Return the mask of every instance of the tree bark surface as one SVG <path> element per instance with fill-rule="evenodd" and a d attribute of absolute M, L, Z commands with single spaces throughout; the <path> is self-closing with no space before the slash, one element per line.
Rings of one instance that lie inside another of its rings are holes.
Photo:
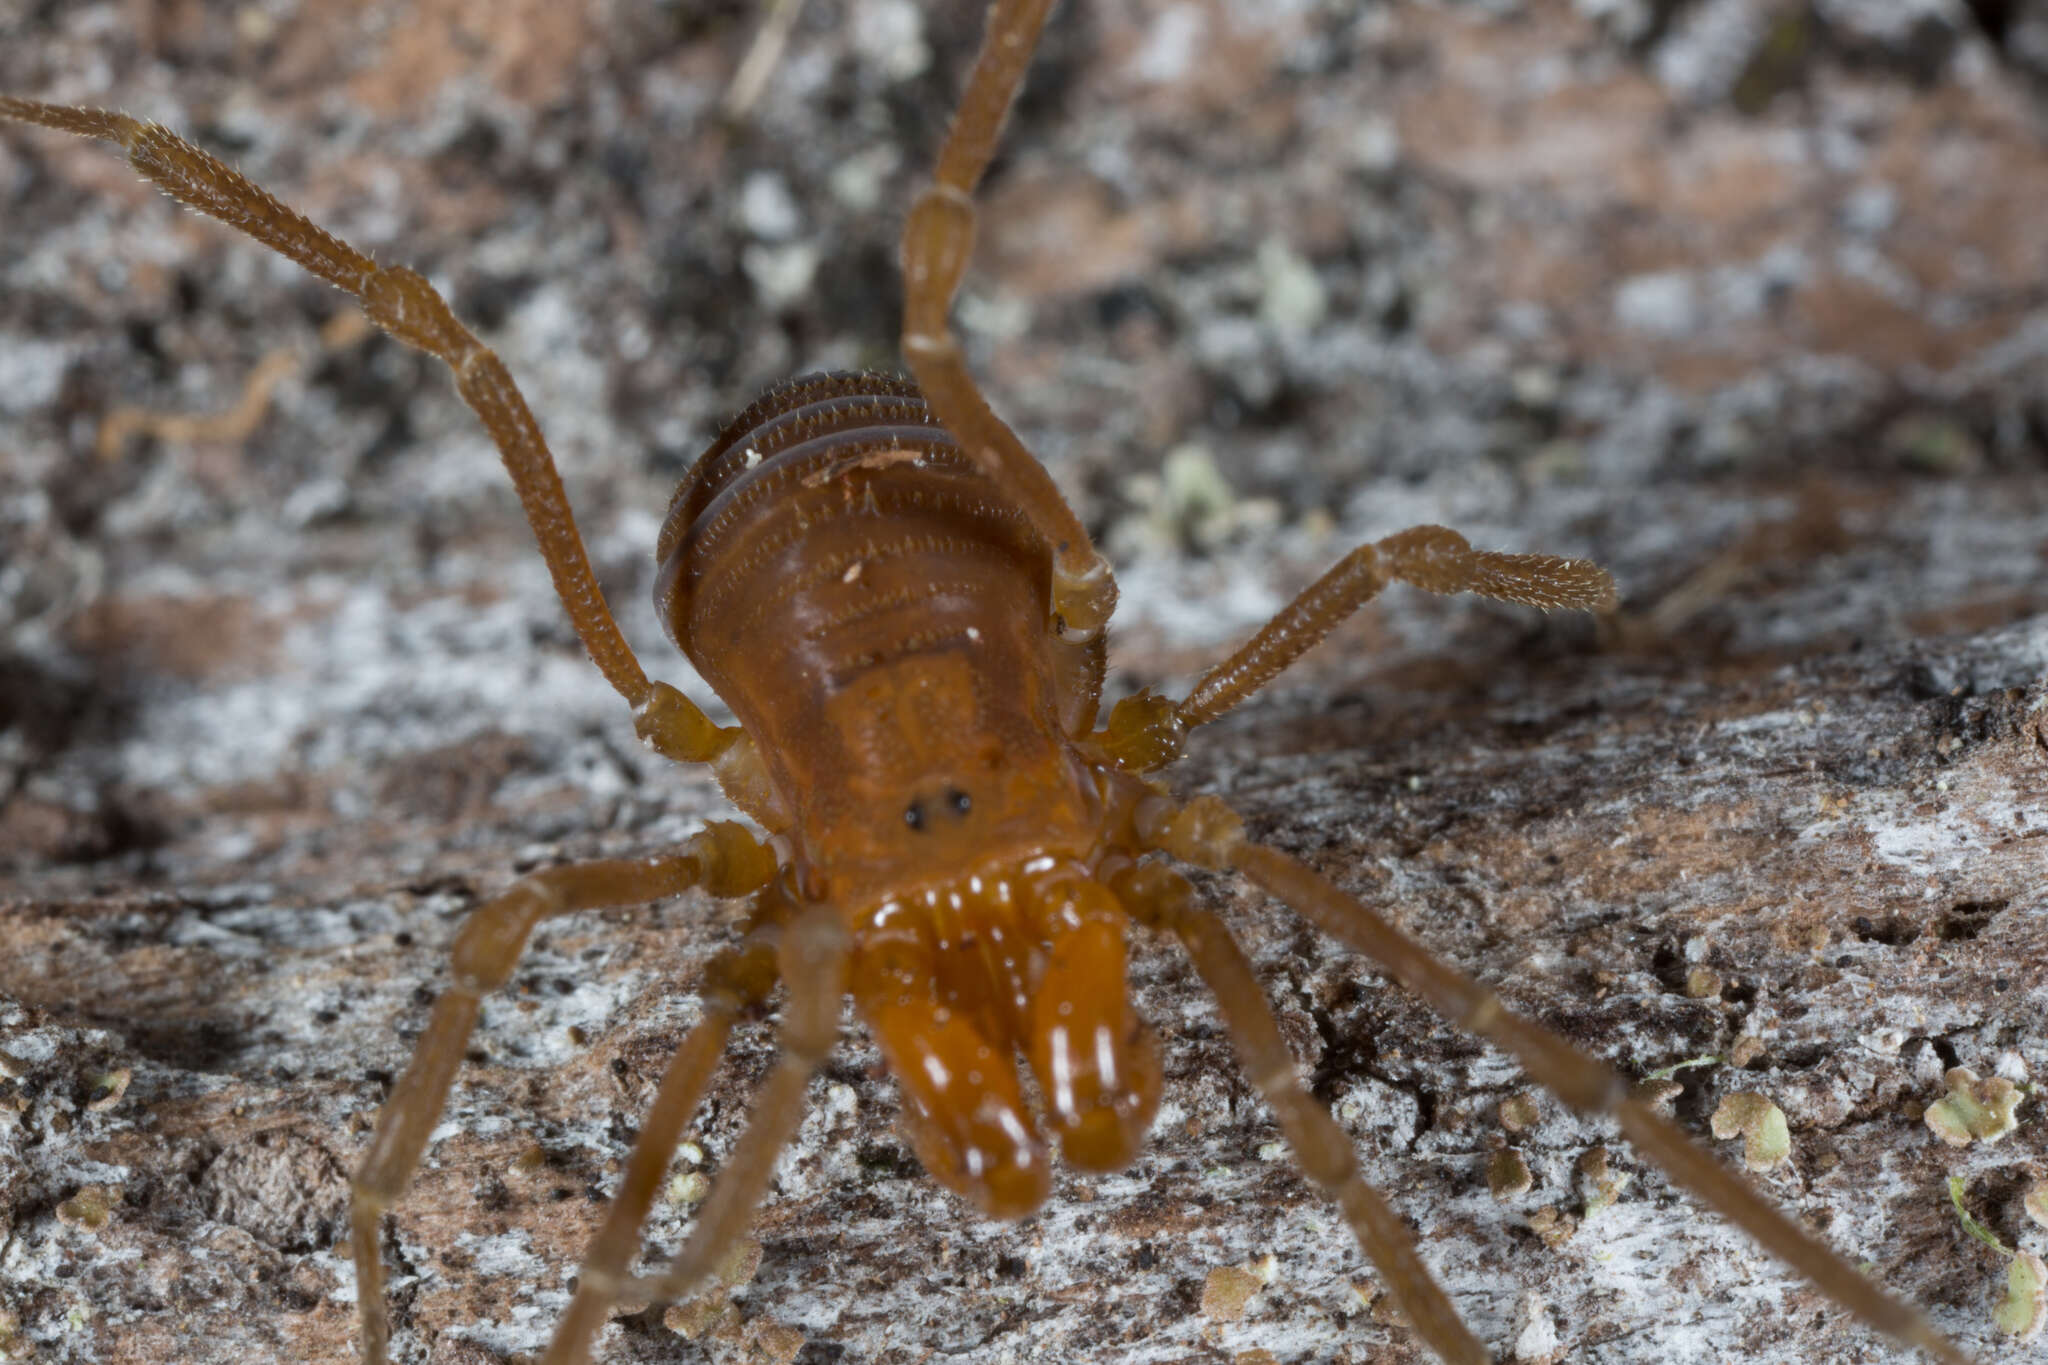
<path fill-rule="evenodd" d="M 1622 608 L 1601 622 L 1392 591 L 1259 698 L 1196 737 L 1172 784 L 1211 793 L 1534 1018 L 1635 1077 L 1678 1066 L 1674 1113 L 1701 1140 L 1729 1095 L 1761 1093 L 1789 1122 L 1790 1160 L 1756 1179 L 1774 1198 L 1985 1361 L 2027 1358 L 1990 1320 L 2005 1264 L 1958 1221 L 1944 1181 L 2008 1247 L 2045 1248 L 2021 1202 L 2048 1173 L 2048 236 L 2040 5 L 1273 5 L 1075 0 L 1060 11 L 983 198 L 982 246 L 958 315 L 976 372 L 1118 562 L 1115 687 L 1180 689 L 1356 541 L 1439 521 L 1484 546 L 1595 557 L 1617 575 Z M 223 229 L 168 208 L 107 149 L 11 126 L 0 139 L 0 1126 L 0 1358 L 103 1362 L 352 1359 L 347 1177 L 424 1020 L 464 912 L 527 869 L 671 848 L 724 808 L 706 774 L 654 760 L 571 636 L 489 445 L 437 367 L 386 341 L 320 337 L 341 301 Z M 508 361 L 549 433 L 603 582 L 650 671 L 712 700 L 666 646 L 647 600 L 667 491 L 729 413 L 799 370 L 895 363 L 897 228 L 980 35 L 975 8 L 867 0 L 804 7 L 758 98 L 719 110 L 755 33 L 751 8 L 517 4 L 71 5 L 0 32 L 0 89 L 162 118 L 365 249 L 424 269 Z M 606 1361 L 1369 1361 L 1421 1359 L 1335 1213 L 1294 1170 L 1204 994 L 1172 944 L 1139 940 L 1133 990 L 1165 1040 L 1166 1098 L 1147 1151 L 1121 1176 L 1059 1179 L 1046 1210 L 1019 1225 L 984 1223 L 922 1174 L 896 1130 L 896 1089 L 852 1019 L 756 1224 L 759 1265 L 700 1312 L 621 1314 L 601 1342 Z M 1515 1069 L 1230 876 L 1200 883 L 1244 941 L 1295 1052 L 1479 1336 L 1502 1358 L 1602 1362 L 1905 1360 L 1635 1159 L 1609 1131 L 1532 1094 Z M 386 1233 L 401 1361 L 507 1362 L 542 1348 L 711 955 L 734 940 L 735 906 L 694 898 L 548 923 L 484 1020 L 426 1163 Z M 676 1247 L 773 1057 L 772 1021 L 743 1027 L 646 1234 L 657 1256 Z M 2031 1088 L 2001 1141 L 1949 1147 L 1921 1119 L 1955 1066 Z M 269 357 L 296 357 L 244 432 L 143 432 L 97 453 L 110 412 L 223 413 Z M 1527 1193 L 1494 1198 L 1487 1165 L 1511 1147 L 1532 1171 Z M 1248 1265 L 1267 1281 L 1235 1312 L 1214 1272 Z M 1627 1182 L 1608 1203 L 1587 1170 L 1597 1149 Z"/>

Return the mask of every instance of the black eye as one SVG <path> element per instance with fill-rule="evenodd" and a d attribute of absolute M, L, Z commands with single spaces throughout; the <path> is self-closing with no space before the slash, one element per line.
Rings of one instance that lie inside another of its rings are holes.
<path fill-rule="evenodd" d="M 954 789 L 949 794 L 949 803 L 954 813 L 965 816 L 972 808 L 972 799 L 967 793 Z"/>
<path fill-rule="evenodd" d="M 904 810 L 904 821 L 911 830 L 922 830 L 925 818 L 921 803 L 913 802 Z"/>

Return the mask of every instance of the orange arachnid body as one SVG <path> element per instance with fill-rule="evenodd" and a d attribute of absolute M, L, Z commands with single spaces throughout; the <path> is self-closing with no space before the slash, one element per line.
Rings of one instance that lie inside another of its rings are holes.
<path fill-rule="evenodd" d="M 670 1060 L 545 1358 L 554 1365 L 587 1360 L 615 1308 L 688 1294 L 747 1228 L 851 995 L 898 1082 L 915 1151 L 940 1181 L 988 1214 L 1017 1217 L 1045 1200 L 1052 1154 L 1088 1171 L 1119 1169 L 1137 1152 L 1162 1090 L 1157 1044 L 1125 998 L 1126 939 L 1137 926 L 1175 938 L 1215 995 L 1248 1077 L 1272 1109 L 1304 1174 L 1332 1201 L 1416 1335 L 1445 1361 L 1489 1358 L 1422 1260 L 1408 1226 L 1362 1175 L 1348 1135 L 1306 1089 L 1243 952 L 1168 859 L 1240 874 L 1515 1061 L 1577 1111 L 1608 1115 L 1642 1155 L 1875 1329 L 1951 1363 L 1966 1359 L 1914 1309 L 1889 1296 L 1688 1137 L 1611 1068 L 1530 1021 L 1298 860 L 1252 841 L 1219 798 L 1179 802 L 1147 775 L 1178 758 L 1190 733 L 1252 695 L 1392 581 L 1546 608 L 1600 609 L 1614 602 L 1608 575 L 1585 561 L 1475 550 L 1445 527 L 1421 526 L 1354 549 L 1177 701 L 1141 692 L 1097 719 L 1115 580 L 1052 480 L 979 395 L 947 321 L 973 243 L 973 197 L 1043 25 L 1051 0 L 997 0 L 956 118 L 904 232 L 904 356 L 915 382 L 867 375 L 814 376 L 774 390 L 733 423 L 682 482 L 660 538 L 658 601 L 669 632 L 738 719 L 721 727 L 673 687 L 649 679 L 606 607 L 539 427 L 505 368 L 416 271 L 380 266 L 168 130 L 118 114 L 0 96 L 0 115 L 118 143 L 141 175 L 352 294 L 375 325 L 441 359 L 499 447 L 573 626 L 648 746 L 676 762 L 705 764 L 767 837 L 724 822 L 649 856 L 548 868 L 521 879 L 471 912 L 453 946 L 449 982 L 380 1116 L 354 1178 L 350 1237 L 364 1361 L 389 1358 L 382 1227 L 423 1160 L 487 994 L 506 984 L 535 925 L 551 916 L 698 891 L 748 902 L 747 934 L 700 983 L 701 1017 Z M 758 1089 L 752 1117 L 665 1274 L 637 1277 L 641 1227 L 738 1016 L 779 1000 L 780 1059 Z"/>
<path fill-rule="evenodd" d="M 1076 738 L 1093 724 L 1101 648 L 1068 642 L 1043 627 L 1052 560 L 1036 531 L 957 445 L 911 384 L 867 374 L 814 376 L 773 391 L 729 426 L 680 485 L 660 541 L 657 598 L 671 635 L 752 736 L 792 841 L 791 877 L 803 895 L 839 906 L 853 938 L 852 991 L 905 1089 L 917 1154 L 944 1183 L 998 1217 L 1024 1214 L 1045 1198 L 1049 1168 L 1011 1058 L 1026 1056 L 1066 1156 L 1088 1170 L 1127 1164 L 1158 1099 L 1152 1044 L 1123 1006 L 1123 912 L 1092 878 L 1105 802 Z"/>

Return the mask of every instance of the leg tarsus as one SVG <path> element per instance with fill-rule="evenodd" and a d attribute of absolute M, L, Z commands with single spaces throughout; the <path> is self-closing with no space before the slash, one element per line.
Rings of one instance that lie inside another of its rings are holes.
<path fill-rule="evenodd" d="M 1133 822 L 1145 844 L 1204 866 L 1234 868 L 1325 933 L 1357 950 L 1445 1017 L 1512 1055 L 1533 1079 L 1582 1115 L 1613 1114 L 1638 1151 L 1682 1187 L 1737 1226 L 1873 1329 L 1952 1365 L 1967 1365 L 1968 1357 L 1939 1334 L 1921 1311 L 1886 1293 L 1669 1122 L 1637 1100 L 1622 1075 L 1547 1029 L 1514 1015 L 1484 986 L 1433 955 L 1364 904 L 1290 856 L 1244 839 L 1236 816 L 1213 797 L 1178 806 L 1162 797 L 1141 803 Z"/>
<path fill-rule="evenodd" d="M 583 909 L 642 903 L 699 887 L 724 896 L 758 889 L 774 873 L 774 856 L 739 825 L 720 823 L 693 836 L 686 853 L 664 857 L 605 861 L 555 868 L 528 876 L 470 913 L 458 934 L 451 955 L 451 983 L 439 996 L 407 1068 L 384 1105 L 353 1182 L 352 1245 L 365 1363 L 382 1365 L 389 1340 L 378 1229 L 383 1214 L 394 1205 L 414 1174 L 460 1065 L 479 1012 L 482 995 L 507 981 L 534 926 L 543 918 Z"/>
<path fill-rule="evenodd" d="M 1188 729 L 1213 720 L 1251 696 L 1395 580 L 1444 594 L 1467 592 L 1540 608 L 1599 609 L 1613 605 L 1612 578 L 1591 562 L 1549 556 L 1473 550 L 1463 536 L 1441 526 L 1419 526 L 1354 549 L 1278 613 L 1248 642 L 1202 678 L 1177 709 L 1180 723 Z"/>
<path fill-rule="evenodd" d="M 594 663 L 629 705 L 640 704 L 649 681 L 613 618 L 597 584 L 558 473 L 537 423 L 503 365 L 464 327 L 424 277 L 404 267 L 381 269 L 370 257 L 322 229 L 214 157 L 161 126 L 116 113 L 0 96 L 0 116 L 120 144 L 136 172 L 181 202 L 240 231 L 357 298 L 371 319 L 401 340 L 437 356 L 454 370 L 459 390 L 496 441 L 564 606 Z"/>
<path fill-rule="evenodd" d="M 630 1152 L 621 1183 L 584 1258 L 570 1304 L 556 1328 L 542 1365 L 582 1365 L 589 1360 L 591 1345 L 622 1290 L 629 1284 L 631 1264 L 639 1249 L 639 1232 L 687 1123 L 694 1113 L 728 1041 L 738 1011 L 766 999 L 776 979 L 772 948 L 773 929 L 757 929 L 737 952 L 722 955 L 707 969 L 703 1016 L 672 1057 Z"/>
<path fill-rule="evenodd" d="M 787 926 L 782 938 L 781 973 L 786 987 L 776 1066 L 757 1093 L 750 1122 L 707 1197 L 688 1236 L 665 1274 L 625 1286 L 632 1294 L 670 1303 L 689 1294 L 714 1268 L 726 1249 L 746 1230 L 782 1152 L 800 1120 L 810 1079 L 836 1043 L 840 1009 L 845 995 L 849 961 L 848 936 L 835 909 L 817 905 Z"/>
<path fill-rule="evenodd" d="M 1145 692 L 1120 702 L 1095 742 L 1106 758 L 1131 771 L 1150 771 L 1178 759 L 1190 730 L 1216 719 L 1260 690 L 1390 584 L 1400 580 L 1436 593 L 1470 593 L 1539 608 L 1607 609 L 1614 604 L 1614 587 L 1608 573 L 1588 561 L 1546 555 L 1475 551 L 1460 534 L 1440 526 L 1418 526 L 1355 548 L 1261 627 L 1253 638 L 1207 672 L 1178 704 Z"/>
<path fill-rule="evenodd" d="M 1491 1357 L 1467 1328 L 1421 1257 L 1404 1222 L 1361 1173 L 1351 1141 L 1324 1107 L 1316 1103 L 1301 1085 L 1295 1061 L 1281 1037 L 1269 1005 L 1245 956 L 1222 921 L 1194 906 L 1192 886 L 1177 873 L 1158 864 L 1138 864 L 1112 878 L 1112 890 L 1138 920 L 1177 935 L 1217 1001 L 1242 1066 L 1272 1108 L 1304 1174 L 1341 1207 L 1353 1235 L 1385 1282 L 1390 1294 L 1434 1353 L 1454 1365 L 1485 1365 Z"/>

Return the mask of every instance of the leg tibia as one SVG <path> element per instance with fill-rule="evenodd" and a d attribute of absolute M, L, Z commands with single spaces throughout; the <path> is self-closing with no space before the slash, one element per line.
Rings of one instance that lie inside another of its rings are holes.
<path fill-rule="evenodd" d="M 971 194 L 991 161 L 1002 126 L 1039 39 L 1054 0 L 997 0 L 990 5 L 984 41 L 939 158 L 934 179 L 964 194 Z"/>

